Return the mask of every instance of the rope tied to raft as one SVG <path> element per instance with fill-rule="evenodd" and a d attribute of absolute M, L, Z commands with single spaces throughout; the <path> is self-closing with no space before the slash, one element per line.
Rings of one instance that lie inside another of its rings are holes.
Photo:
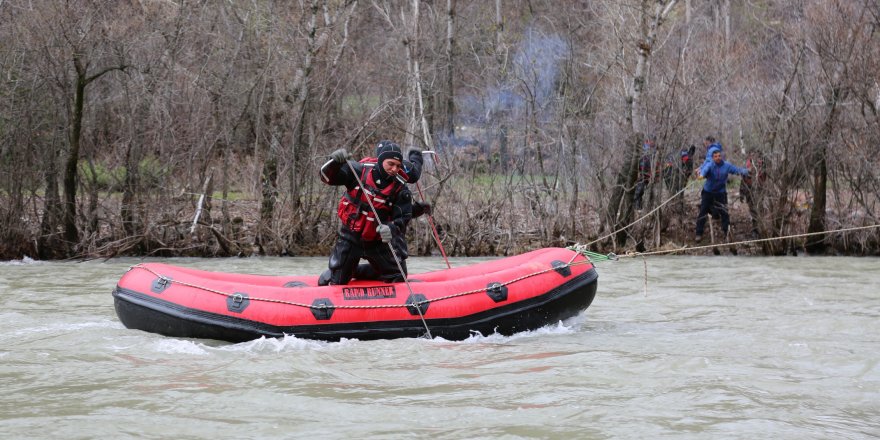
<path fill-rule="evenodd" d="M 470 290 L 434 298 L 427 298 L 422 300 L 401 304 L 367 305 L 347 305 L 321 304 L 317 305 L 271 298 L 255 297 L 249 297 L 249 301 L 254 301 L 281 304 L 317 310 L 332 309 L 382 309 L 415 307 L 421 309 L 422 305 L 479 293 L 485 292 L 492 288 L 505 286 L 566 267 L 573 267 L 593 263 L 588 259 L 582 260 L 532 272 L 507 281 L 494 283 L 490 286 Z M 142 263 L 138 264 L 129 267 L 129 271 L 135 269 L 144 270 L 162 279 L 167 279 L 169 283 L 184 286 L 231 298 L 236 294 L 184 281 L 172 279 L 163 275 Z"/>
<path fill-rule="evenodd" d="M 746 240 L 735 242 L 722 243 L 691 247 L 686 245 L 673 249 L 644 252 L 627 251 L 621 258 L 631 258 L 658 255 L 672 254 L 681 252 L 706 249 L 713 249 L 728 246 L 746 245 L 773 241 L 807 237 L 880 228 L 880 224 L 846 228 L 827 231 L 814 232 L 759 239 Z M 686 191 L 688 187 L 686 186 L 668 198 L 653 209 L 630 223 L 612 232 L 585 244 L 577 243 L 567 248 L 597 262 L 610 261 L 618 261 L 620 257 L 614 253 L 602 254 L 589 251 L 588 247 L 605 240 L 631 227 L 649 217 Z"/>
<path fill-rule="evenodd" d="M 675 194 L 671 196 L 653 209 L 630 223 L 612 232 L 590 242 L 583 246 L 587 247 L 611 237 L 631 227 L 649 217 L 683 193 L 687 190 L 687 185 Z"/>
<path fill-rule="evenodd" d="M 759 243 L 800 238 L 839 233 L 880 228 L 880 224 L 864 226 L 845 228 L 827 231 L 815 232 L 789 235 L 785 236 L 746 240 L 735 242 L 712 244 L 692 247 L 686 245 L 678 248 L 645 252 L 638 252 L 630 251 L 619 258 L 632 258 L 659 255 L 671 254 L 689 251 L 709 249 L 742 245 L 747 245 Z"/>
<path fill-rule="evenodd" d="M 618 261 L 622 258 L 627 259 L 642 257 L 644 265 L 644 291 L 646 297 L 648 292 L 648 275 L 647 256 L 665 255 L 697 250 L 711 249 L 741 245 L 746 245 L 774 241 L 808 237 L 822 235 L 880 228 L 880 224 L 864 226 L 837 229 L 835 230 L 788 235 L 786 236 L 747 240 L 729 243 L 712 244 L 700 246 L 690 247 L 686 245 L 678 248 L 646 252 L 627 251 L 622 257 L 610 252 L 605 255 L 587 250 L 586 248 L 595 242 L 584 244 L 577 244 L 567 247 L 567 248 L 595 262 L 614 261 Z"/>
<path fill-rule="evenodd" d="M 587 249 L 590 244 L 576 244 L 566 247 L 566 249 L 576 252 L 569 261 L 568 264 L 572 263 L 577 256 L 581 255 L 591 261 L 597 262 L 606 261 L 616 261 L 619 257 L 613 252 L 607 254 L 603 254 L 591 251 Z"/>

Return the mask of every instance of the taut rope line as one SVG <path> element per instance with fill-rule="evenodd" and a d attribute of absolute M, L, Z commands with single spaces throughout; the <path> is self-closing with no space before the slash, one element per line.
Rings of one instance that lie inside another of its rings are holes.
<path fill-rule="evenodd" d="M 806 237 L 864 230 L 880 228 L 880 224 L 873 225 L 845 228 L 827 231 L 808 233 L 796 234 L 784 236 L 740 241 L 736 242 L 713 244 L 693 247 L 685 246 L 673 249 L 645 252 L 631 252 L 621 255 L 617 255 L 613 253 L 606 255 L 596 253 L 588 251 L 587 247 L 594 242 L 582 245 L 578 244 L 567 247 L 570 249 L 589 258 L 593 261 L 597 262 L 602 261 L 615 261 L 621 258 L 632 258 L 659 255 L 678 253 L 688 251 L 708 249 L 730 246 L 742 245 Z"/>
<path fill-rule="evenodd" d="M 684 247 L 676 249 L 646 252 L 633 252 L 618 256 L 621 258 L 633 258 L 639 256 L 645 256 L 669 254 L 685 251 L 708 249 L 720 247 L 759 243 L 780 240 L 832 234 L 837 233 L 880 228 L 880 224 L 866 226 L 845 228 L 835 230 L 809 233 L 797 234 L 779 237 L 773 237 L 761 239 L 748 240 L 736 242 L 715 244 L 692 247 Z"/>
<path fill-rule="evenodd" d="M 880 228 L 880 224 L 866 226 L 845 228 L 835 230 L 809 233 L 797 234 L 779 237 L 775 237 L 742 241 L 730 243 L 713 244 L 694 247 L 683 247 L 675 249 L 646 252 L 630 252 L 619 256 L 613 253 L 605 255 L 592 252 L 586 249 L 590 244 L 583 245 L 577 244 L 567 247 L 568 249 L 573 250 L 577 254 L 581 254 L 591 261 L 597 262 L 602 261 L 616 261 L 622 258 L 633 258 L 642 257 L 644 264 L 644 291 L 646 297 L 648 292 L 648 278 L 647 257 L 651 256 L 678 253 L 686 251 L 708 249 L 729 246 L 751 244 L 765 242 L 839 233 Z"/>
<path fill-rule="evenodd" d="M 585 246 L 589 246 L 598 242 L 606 239 L 624 230 L 625 230 L 639 222 L 648 217 L 670 202 L 684 192 L 688 188 L 686 187 L 681 190 L 641 217 L 637 219 L 629 224 L 617 230 L 602 237 L 591 242 L 586 244 Z"/>
<path fill-rule="evenodd" d="M 687 189 L 687 185 L 685 187 L 653 209 L 634 221 L 627 225 L 621 228 L 602 237 L 592 241 L 584 245 L 575 245 L 585 249 L 593 244 L 604 240 L 624 230 L 625 230 L 653 214 L 661 208 L 683 193 Z M 569 262 L 570 264 L 575 257 L 574 255 Z"/>

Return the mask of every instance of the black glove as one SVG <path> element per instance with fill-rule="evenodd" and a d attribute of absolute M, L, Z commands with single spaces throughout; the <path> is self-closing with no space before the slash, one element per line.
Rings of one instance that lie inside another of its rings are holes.
<path fill-rule="evenodd" d="M 330 158 L 334 161 L 338 163 L 344 163 L 352 157 L 350 153 L 346 149 L 342 148 L 334 151 L 330 154 Z"/>
<path fill-rule="evenodd" d="M 422 150 L 416 147 L 410 147 L 408 151 L 407 156 L 408 158 L 412 158 L 414 156 L 421 157 L 422 155 Z"/>
<path fill-rule="evenodd" d="M 416 218 L 426 214 L 430 215 L 432 212 L 432 208 L 429 203 L 415 202 L 412 205 L 412 218 Z"/>

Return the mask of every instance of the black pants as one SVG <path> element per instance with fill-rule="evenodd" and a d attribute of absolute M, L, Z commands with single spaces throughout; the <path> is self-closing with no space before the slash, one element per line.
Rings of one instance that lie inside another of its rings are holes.
<path fill-rule="evenodd" d="M 707 219 L 707 215 L 710 213 L 715 217 L 720 217 L 721 219 L 723 233 L 726 234 L 729 228 L 729 217 L 727 207 L 727 193 L 714 193 L 703 190 L 701 193 L 701 201 L 700 210 L 696 224 L 696 235 L 703 235 L 704 230 Z"/>
<path fill-rule="evenodd" d="M 387 244 L 380 241 L 363 242 L 359 240 L 355 240 L 339 235 L 330 256 L 329 263 L 330 276 L 328 280 L 330 284 L 339 285 L 348 284 L 354 275 L 361 257 L 369 262 L 370 268 L 374 271 L 376 279 L 389 283 L 403 281 L 404 277 L 401 273 Z M 406 269 L 405 260 L 401 259 L 400 263 L 405 275 Z"/>
<path fill-rule="evenodd" d="M 647 184 L 647 180 L 641 177 L 637 182 L 633 198 L 634 205 L 636 210 L 642 210 L 642 201 L 645 190 Z"/>
<path fill-rule="evenodd" d="M 399 229 L 400 233 L 394 233 L 391 243 L 394 249 L 394 253 L 401 262 L 402 268 L 406 271 L 405 261 L 408 257 L 408 247 L 404 236 L 405 231 Z M 382 279 L 379 272 L 375 268 L 373 264 L 367 263 L 362 263 L 356 266 L 353 277 L 359 280 L 378 280 Z M 394 255 L 391 255 L 392 261 L 396 270 L 396 264 L 393 259 Z M 387 244 L 383 243 L 383 246 L 387 252 Z"/>

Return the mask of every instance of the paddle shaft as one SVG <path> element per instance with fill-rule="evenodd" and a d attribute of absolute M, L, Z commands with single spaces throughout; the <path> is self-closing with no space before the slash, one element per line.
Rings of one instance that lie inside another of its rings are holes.
<path fill-rule="evenodd" d="M 429 224 L 432 230 L 433 236 L 443 257 L 448 269 L 452 269 L 450 263 L 444 248 L 441 241 L 433 219 L 433 214 L 427 214 Z M 416 187 L 423 202 L 427 203 L 424 195 L 420 185 L 417 181 Z"/>
<path fill-rule="evenodd" d="M 443 257 L 448 269 L 452 269 L 447 255 L 440 239 L 439 234 L 434 221 L 432 212 L 427 214 L 430 227 L 431 227 L 434 238 Z M 428 203 L 419 183 L 416 181 L 416 187 L 423 202 Z M 434 163 L 437 164 L 440 162 L 436 158 L 436 153 L 433 151 L 425 151 L 421 154 L 431 154 L 435 156 Z"/>

